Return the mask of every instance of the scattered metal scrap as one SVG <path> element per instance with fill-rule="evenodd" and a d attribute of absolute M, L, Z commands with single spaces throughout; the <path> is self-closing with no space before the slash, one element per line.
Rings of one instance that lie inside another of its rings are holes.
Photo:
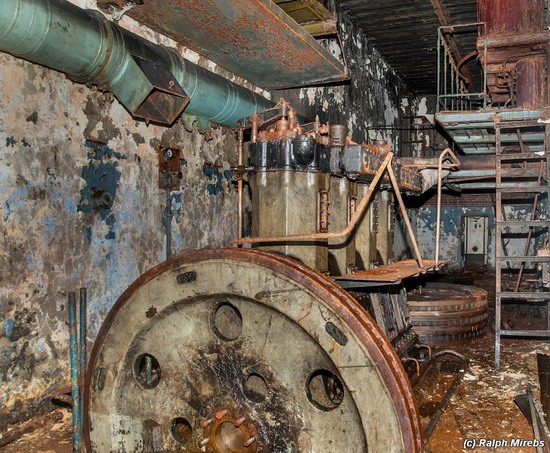
<path fill-rule="evenodd" d="M 15 427 L 12 428 L 8 431 L 0 433 L 0 448 L 4 447 L 18 440 L 23 436 L 32 432 L 51 422 L 59 422 L 63 420 L 63 412 L 59 409 L 44 415 L 36 415 L 31 419 L 24 422 Z"/>
<path fill-rule="evenodd" d="M 457 368 L 454 374 L 454 377 L 452 383 L 447 390 L 443 398 L 438 405 L 436 410 L 430 421 L 423 432 L 423 441 L 425 446 L 428 442 L 430 437 L 435 429 L 443 414 L 450 402 L 456 390 L 468 368 L 468 360 L 463 357 L 462 358 L 464 362 L 462 366 Z M 454 352 L 450 352 L 454 355 L 458 354 Z"/>
<path fill-rule="evenodd" d="M 533 430 L 534 437 L 537 444 L 533 445 L 536 449 L 537 453 L 546 453 L 550 452 L 550 431 L 547 424 L 544 413 L 535 395 L 535 388 L 532 384 L 528 384 L 526 393 L 517 396 L 514 400 L 527 419 Z"/>

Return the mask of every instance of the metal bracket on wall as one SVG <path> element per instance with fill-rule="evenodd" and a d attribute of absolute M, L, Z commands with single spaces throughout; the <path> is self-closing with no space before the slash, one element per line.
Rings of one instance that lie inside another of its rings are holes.
<path fill-rule="evenodd" d="M 328 233 L 329 229 L 329 204 L 330 206 L 329 199 L 329 191 L 325 189 L 321 189 L 319 193 L 320 199 L 320 209 L 319 213 L 320 217 L 319 222 L 319 231 L 322 233 Z"/>
<path fill-rule="evenodd" d="M 159 157 L 159 188 L 166 190 L 179 190 L 181 181 L 183 179 L 182 166 L 182 153 L 180 149 L 163 147 L 159 147 L 158 153 Z"/>

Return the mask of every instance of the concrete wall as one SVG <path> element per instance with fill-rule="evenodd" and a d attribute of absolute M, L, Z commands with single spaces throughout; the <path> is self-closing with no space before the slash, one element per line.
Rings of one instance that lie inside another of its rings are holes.
<path fill-rule="evenodd" d="M 158 145 L 182 148 L 184 163 L 182 189 L 172 193 L 172 218 L 173 253 L 209 246 L 223 246 L 236 235 L 236 193 L 232 184 L 230 166 L 236 164 L 234 132 L 226 128 L 216 128 L 205 134 L 186 130 L 182 123 L 166 128 L 134 121 L 123 107 L 109 95 L 69 81 L 63 74 L 0 53 L 0 405 L 2 412 L 9 411 L 17 401 L 40 398 L 57 387 L 68 385 L 68 359 L 67 292 L 86 286 L 89 296 L 90 341 L 94 338 L 106 313 L 127 286 L 142 273 L 165 259 L 165 236 L 162 224 L 166 193 L 158 188 Z M 95 187 L 107 190 L 114 196 L 113 208 L 91 211 L 85 200 Z M 128 18 L 124 26 L 155 41 L 170 45 L 169 40 L 147 30 L 140 29 Z M 184 50 L 186 56 L 214 68 L 211 64 Z M 80 6 L 92 7 L 95 2 L 75 1 Z"/>

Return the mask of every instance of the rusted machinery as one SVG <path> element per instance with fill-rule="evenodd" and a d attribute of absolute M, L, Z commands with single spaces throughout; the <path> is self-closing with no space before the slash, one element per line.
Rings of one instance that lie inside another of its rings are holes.
<path fill-rule="evenodd" d="M 545 9 L 543 0 L 534 0 L 526 2 L 514 0 L 478 0 L 479 21 L 483 23 L 477 41 L 478 55 L 487 73 L 487 88 L 494 105 L 523 108 L 536 108 L 548 105 L 548 82 L 549 33 L 545 25 Z"/>
<path fill-rule="evenodd" d="M 411 234 L 416 259 L 390 264 L 394 223 L 393 197 L 400 204 L 408 225 L 398 184 L 410 191 L 422 191 L 422 178 L 418 170 L 398 164 L 387 145 L 358 145 L 349 141 L 344 127 L 313 123 L 301 124 L 292 108 L 283 101 L 275 108 L 240 121 L 238 180 L 242 213 L 243 178 L 248 174 L 253 204 L 252 237 L 238 237 L 233 248 L 201 250 L 183 254 L 150 270 L 129 287 L 110 312 L 98 336 L 88 367 L 85 403 L 88 430 L 84 434 L 90 451 L 277 452 L 421 452 L 422 448 L 419 424 L 410 384 L 401 361 L 414 361 L 413 352 L 422 349 L 410 320 L 402 280 L 432 270 L 435 262 L 422 259 Z M 250 144 L 244 145 L 245 129 L 250 130 Z M 246 148 L 249 152 L 249 165 L 244 165 Z"/>
<path fill-rule="evenodd" d="M 410 311 L 411 320 L 417 334 L 421 337 L 423 341 L 444 340 L 474 337 L 483 334 L 487 326 L 488 312 L 487 290 L 470 286 L 445 283 L 436 283 L 428 282 L 426 286 L 409 295 L 407 300 Z"/>

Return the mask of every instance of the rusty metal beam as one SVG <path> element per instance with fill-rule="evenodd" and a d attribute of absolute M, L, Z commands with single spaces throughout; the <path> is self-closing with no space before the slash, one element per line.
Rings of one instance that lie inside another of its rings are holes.
<path fill-rule="evenodd" d="M 139 22 L 208 58 L 224 68 L 265 89 L 279 89 L 345 81 L 348 77 L 343 64 L 324 48 L 282 9 L 270 0 L 165 0 L 161 2 L 154 0 L 142 0 L 141 4 L 136 4 L 126 13 Z M 98 5 L 113 13 L 113 5 L 122 9 L 128 4 L 128 0 L 97 0 Z"/>

